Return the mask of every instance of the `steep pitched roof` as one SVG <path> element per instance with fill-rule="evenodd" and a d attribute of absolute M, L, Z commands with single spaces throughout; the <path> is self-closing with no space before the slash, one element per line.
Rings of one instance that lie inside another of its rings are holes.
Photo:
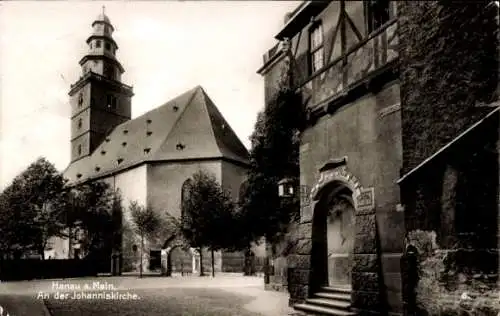
<path fill-rule="evenodd" d="M 197 86 L 162 105 L 132 120 L 125 122 L 113 129 L 100 146 L 89 156 L 71 163 L 63 174 L 72 182 L 82 181 L 86 179 L 102 177 L 145 162 L 208 158 L 226 158 L 248 165 L 248 152 L 201 86 Z"/>

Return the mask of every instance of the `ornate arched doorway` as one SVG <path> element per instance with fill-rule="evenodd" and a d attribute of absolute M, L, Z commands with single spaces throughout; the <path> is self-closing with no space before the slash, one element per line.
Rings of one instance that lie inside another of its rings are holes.
<path fill-rule="evenodd" d="M 332 181 L 328 185 L 324 186 L 318 194 L 314 209 L 312 233 L 312 254 L 311 261 L 313 268 L 312 283 L 313 287 L 317 288 L 322 286 L 343 287 L 351 287 L 351 274 L 353 263 L 353 257 L 355 230 L 355 205 L 353 197 L 353 190 L 347 185 L 340 181 Z"/>
<path fill-rule="evenodd" d="M 342 287 L 351 287 L 351 278 L 353 266 L 354 246 L 356 231 L 356 218 L 358 206 L 358 200 L 363 189 L 358 179 L 348 171 L 345 165 L 346 158 L 326 163 L 320 170 L 320 178 L 311 191 L 311 200 L 313 201 L 312 238 L 311 260 L 312 270 L 310 277 L 310 284 L 313 291 L 325 286 L 337 288 Z"/>

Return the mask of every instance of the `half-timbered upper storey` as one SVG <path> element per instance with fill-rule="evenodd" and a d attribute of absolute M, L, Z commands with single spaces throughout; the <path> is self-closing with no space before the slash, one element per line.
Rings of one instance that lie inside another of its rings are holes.
<path fill-rule="evenodd" d="M 394 68 L 398 55 L 397 47 L 398 43 L 396 1 L 383 0 L 361 1 L 305 1 L 294 11 L 285 16 L 285 24 L 275 37 L 280 42 L 264 55 L 264 64 L 258 72 L 265 77 L 266 101 L 270 99 L 277 88 L 277 82 L 286 56 L 290 56 L 294 86 L 301 89 L 307 101 L 309 109 L 313 110 L 332 103 L 335 99 L 344 98 L 363 87 L 365 89 L 371 85 L 374 78 Z"/>

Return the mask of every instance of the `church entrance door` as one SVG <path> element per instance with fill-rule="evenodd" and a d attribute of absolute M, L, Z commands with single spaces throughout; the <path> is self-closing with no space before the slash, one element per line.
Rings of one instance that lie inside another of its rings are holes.
<path fill-rule="evenodd" d="M 332 197 L 327 205 L 328 209 L 327 218 L 327 230 L 326 228 L 327 248 L 328 276 L 328 285 L 338 287 L 349 287 L 351 284 L 352 257 L 354 242 L 355 220 L 355 209 L 352 194 L 348 189 L 346 191 L 337 193 Z"/>

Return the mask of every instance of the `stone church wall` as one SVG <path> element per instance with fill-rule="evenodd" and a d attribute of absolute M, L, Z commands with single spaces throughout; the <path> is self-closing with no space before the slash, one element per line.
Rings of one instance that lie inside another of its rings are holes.
<path fill-rule="evenodd" d="M 228 162 L 223 161 L 221 164 L 222 178 L 221 176 L 222 181 L 221 183 L 223 188 L 229 191 L 233 200 L 234 201 L 238 201 L 240 188 L 245 181 L 247 177 L 247 170 L 244 168 Z"/>
<path fill-rule="evenodd" d="M 120 193 L 122 200 L 122 206 L 124 210 L 123 217 L 125 225 L 128 229 L 124 233 L 122 243 L 123 267 L 124 272 L 139 271 L 140 253 L 140 238 L 130 230 L 132 220 L 129 210 L 130 203 L 135 201 L 142 205 L 146 205 L 147 201 L 147 166 L 144 165 L 122 172 L 110 177 L 103 179 L 103 181 L 109 184 L 111 188 Z M 149 259 L 149 252 L 144 250 L 143 259 L 143 266 L 147 268 L 147 263 Z M 137 247 L 134 251 L 134 245 Z"/>
<path fill-rule="evenodd" d="M 205 162 L 185 162 L 162 164 L 152 164 L 148 166 L 147 177 L 147 183 L 148 187 L 147 194 L 147 203 L 154 209 L 162 212 L 166 211 L 175 217 L 180 218 L 181 212 L 180 208 L 181 204 L 181 188 L 183 183 L 199 170 L 204 170 L 213 174 L 220 183 L 221 181 L 221 161 L 207 161 Z"/>
<path fill-rule="evenodd" d="M 147 168 L 146 164 L 141 166 L 137 167 L 118 174 L 112 177 L 104 179 L 116 190 L 119 190 L 122 200 L 122 206 L 127 210 L 131 202 L 135 201 L 142 205 L 146 205 L 147 201 Z M 126 216 L 128 216 L 128 212 L 126 212 Z"/>
<path fill-rule="evenodd" d="M 181 188 L 183 183 L 199 170 L 203 170 L 213 174 L 220 183 L 231 192 L 232 196 L 236 200 L 239 188 L 246 176 L 245 169 L 232 164 L 218 161 L 206 161 L 202 162 L 185 162 L 143 165 L 104 179 L 114 190 L 120 190 L 124 211 L 124 218 L 130 229 L 131 225 L 131 217 L 128 209 L 132 201 L 136 201 L 141 205 L 151 207 L 158 212 L 162 213 L 166 211 L 172 216 L 180 217 Z M 130 231 L 124 234 L 123 244 L 124 272 L 139 271 L 140 253 L 140 237 Z M 216 253 L 216 273 L 223 269 L 241 272 L 243 267 L 237 266 L 239 261 L 233 258 L 238 259 L 238 254 L 228 254 L 228 267 L 222 268 L 222 258 L 220 253 Z M 160 250 L 164 241 L 145 241 L 145 250 L 143 254 L 143 271 L 147 272 L 149 265 L 149 250 Z M 204 251 L 203 263 L 206 272 L 211 271 L 211 257 L 210 252 Z M 137 248 L 134 251 L 134 244 Z"/>

